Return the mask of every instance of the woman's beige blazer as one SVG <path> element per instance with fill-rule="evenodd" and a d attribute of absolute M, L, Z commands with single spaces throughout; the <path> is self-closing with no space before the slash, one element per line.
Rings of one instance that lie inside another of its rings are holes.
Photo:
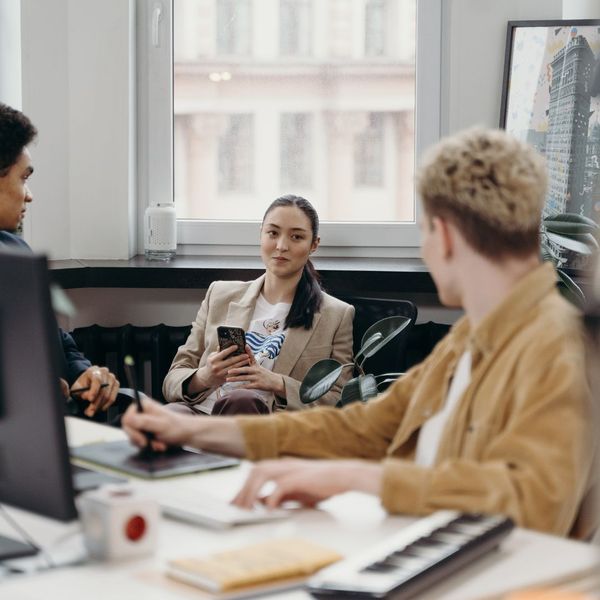
<path fill-rule="evenodd" d="M 216 281 L 211 284 L 202 303 L 186 343 L 179 348 L 163 384 L 163 393 L 168 402 L 181 401 L 191 405 L 201 402 L 211 393 L 214 388 L 204 390 L 194 397 L 183 396 L 183 385 L 198 369 L 206 364 L 208 355 L 218 349 L 217 325 L 237 326 L 248 329 L 264 279 L 264 275 L 256 280 L 248 282 L 232 281 Z M 289 328 L 281 351 L 274 364 L 273 371 L 282 375 L 285 383 L 286 399 L 277 398 L 277 407 L 285 407 L 289 410 L 300 410 L 309 407 L 301 402 L 299 396 L 300 382 L 314 362 L 326 358 L 333 358 L 343 363 L 352 361 L 352 324 L 354 316 L 354 307 L 324 293 L 320 310 L 315 315 L 312 328 L 308 330 L 301 328 Z M 333 405 L 338 401 L 341 387 L 351 376 L 351 369 L 345 369 L 336 385 L 319 400 L 309 406 Z"/>

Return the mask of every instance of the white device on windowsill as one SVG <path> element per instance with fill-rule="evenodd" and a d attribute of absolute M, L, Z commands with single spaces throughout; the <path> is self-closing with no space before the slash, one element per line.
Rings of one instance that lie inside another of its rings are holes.
<path fill-rule="evenodd" d="M 169 260 L 176 255 L 177 241 L 176 213 L 174 203 L 161 203 L 146 208 L 144 220 L 144 244 L 145 256 L 150 260 Z"/>

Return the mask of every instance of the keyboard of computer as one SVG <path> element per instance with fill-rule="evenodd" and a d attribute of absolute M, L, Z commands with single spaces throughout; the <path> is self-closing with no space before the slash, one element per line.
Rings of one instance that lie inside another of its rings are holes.
<path fill-rule="evenodd" d="M 412 524 L 379 543 L 355 556 L 340 562 L 322 571 L 308 581 L 308 591 L 318 599 L 346 598 L 375 598 L 401 600 L 410 598 L 499 545 L 500 541 L 515 527 L 512 520 L 503 516 L 461 513 L 454 511 L 439 511 Z"/>
<path fill-rule="evenodd" d="M 268 510 L 264 506 L 258 505 L 251 509 L 244 509 L 233 505 L 223 499 L 199 491 L 170 489 L 151 493 L 159 504 L 162 514 L 168 517 L 214 528 L 226 528 L 236 525 L 251 524 L 281 519 L 289 516 L 289 512 L 284 510 Z"/>

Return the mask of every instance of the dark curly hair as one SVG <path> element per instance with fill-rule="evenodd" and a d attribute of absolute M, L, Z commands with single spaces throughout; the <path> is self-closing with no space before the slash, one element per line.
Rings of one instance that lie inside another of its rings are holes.
<path fill-rule="evenodd" d="M 28 118 L 21 112 L 7 105 L 0 102 L 0 176 L 5 176 L 10 168 L 18 161 L 20 155 L 25 147 L 31 143 L 37 135 L 37 130 Z"/>

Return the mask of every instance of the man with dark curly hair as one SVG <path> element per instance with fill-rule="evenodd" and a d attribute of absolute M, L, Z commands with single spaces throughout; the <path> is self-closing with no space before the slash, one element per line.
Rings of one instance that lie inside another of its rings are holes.
<path fill-rule="evenodd" d="M 25 241 L 14 233 L 18 228 L 25 214 L 27 205 L 33 198 L 28 185 L 28 181 L 34 170 L 28 147 L 36 137 L 37 129 L 23 113 L 0 102 L 0 249 L 16 249 L 30 252 L 31 250 Z M 69 387 L 73 389 L 85 387 L 90 389 L 80 394 L 81 399 L 90 402 L 85 409 L 86 416 L 92 416 L 99 410 L 104 410 L 114 403 L 119 389 L 119 383 L 115 376 L 105 367 L 93 366 L 78 349 L 72 337 L 60 329 L 60 338 L 65 359 L 63 373 L 67 383 L 63 387 L 66 396 L 69 396 Z"/>

